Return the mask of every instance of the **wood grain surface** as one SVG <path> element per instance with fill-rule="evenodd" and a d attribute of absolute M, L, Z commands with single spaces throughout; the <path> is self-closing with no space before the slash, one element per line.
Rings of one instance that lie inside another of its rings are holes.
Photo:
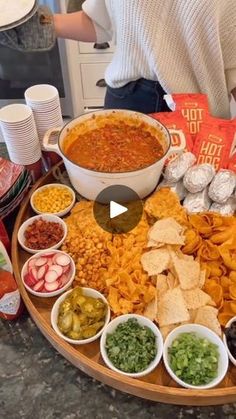
<path fill-rule="evenodd" d="M 30 255 L 19 246 L 17 239 L 17 233 L 22 222 L 34 214 L 30 206 L 30 197 L 34 190 L 45 184 L 55 182 L 55 180 L 51 171 L 38 181 L 34 186 L 21 207 L 15 223 L 12 240 L 12 260 L 16 279 L 24 302 L 32 318 L 42 333 L 58 352 L 75 366 L 90 376 L 116 389 L 142 398 L 165 403 L 196 406 L 213 405 L 236 402 L 236 368 L 230 363 L 229 371 L 227 375 L 220 385 L 213 389 L 205 390 L 192 390 L 179 387 L 171 378 L 166 371 L 162 362 L 159 365 L 152 373 L 140 379 L 134 379 L 109 370 L 104 364 L 100 355 L 99 348 L 99 340 L 90 344 L 75 346 L 69 344 L 59 337 L 57 335 L 52 328 L 50 322 L 50 312 L 56 298 L 43 298 L 35 297 L 26 291 L 21 280 L 21 269 L 24 263 Z"/>

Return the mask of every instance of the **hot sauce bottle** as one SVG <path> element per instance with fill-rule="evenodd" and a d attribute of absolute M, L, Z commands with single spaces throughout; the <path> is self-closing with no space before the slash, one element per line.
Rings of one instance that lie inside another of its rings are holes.
<path fill-rule="evenodd" d="M 17 318 L 21 313 L 23 309 L 23 305 L 17 284 L 13 275 L 11 262 L 8 256 L 5 248 L 2 242 L 0 242 L 0 318 L 8 320 L 13 320 Z"/>

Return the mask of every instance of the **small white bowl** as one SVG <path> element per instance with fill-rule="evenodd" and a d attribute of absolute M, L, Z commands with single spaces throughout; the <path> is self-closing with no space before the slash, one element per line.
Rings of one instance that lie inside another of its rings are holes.
<path fill-rule="evenodd" d="M 20 227 L 18 231 L 18 240 L 22 248 L 28 252 L 32 254 L 38 253 L 38 252 L 42 251 L 46 251 L 50 249 L 57 249 L 61 246 L 65 239 L 67 235 L 67 226 L 65 222 L 59 217 L 53 214 L 45 214 L 47 213 L 35 216 L 34 216 L 25 221 Z M 54 245 L 46 249 L 34 249 L 30 248 L 25 245 L 25 241 L 24 234 L 29 225 L 30 225 L 35 221 L 41 218 L 46 221 L 50 222 L 59 223 L 62 227 L 64 231 L 64 233 L 62 239 Z"/>
<path fill-rule="evenodd" d="M 76 200 L 76 196 L 74 191 L 73 190 L 73 189 L 66 185 L 58 183 L 54 183 L 52 184 L 48 184 L 40 187 L 36 190 L 34 192 L 31 196 L 30 201 L 31 206 L 34 212 L 38 214 L 45 214 L 45 212 L 42 212 L 37 209 L 34 204 L 33 201 L 36 195 L 43 190 L 47 189 L 53 186 L 54 187 L 60 188 L 62 189 L 66 189 L 70 192 L 72 197 L 72 201 L 70 205 L 65 208 L 61 211 L 57 212 L 53 212 L 52 214 L 61 217 L 65 215 L 71 210 L 74 205 Z M 51 212 L 46 212 L 49 213 Z"/>
<path fill-rule="evenodd" d="M 231 353 L 228 347 L 227 340 L 224 332 L 223 334 L 223 340 L 227 350 L 228 355 L 230 360 L 233 364 L 235 367 L 236 365 L 236 360 Z M 236 316 L 235 316 L 231 318 L 227 323 L 225 327 L 226 328 L 230 327 L 232 323 L 236 321 Z"/>
<path fill-rule="evenodd" d="M 71 285 L 73 281 L 75 276 L 76 270 L 75 264 L 72 258 L 66 253 L 62 251 L 58 250 L 51 250 L 47 251 L 43 250 L 32 256 L 26 261 L 22 268 L 21 273 L 21 279 L 24 285 L 28 292 L 35 296 L 44 298 L 53 297 L 59 295 L 69 288 Z M 35 291 L 25 283 L 24 278 L 27 271 L 28 264 L 31 260 L 40 256 L 42 257 L 46 254 L 49 254 L 47 253 L 67 255 L 70 259 L 71 265 L 71 272 L 68 281 L 63 287 L 51 292 L 39 292 Z"/>
<path fill-rule="evenodd" d="M 72 339 L 63 334 L 58 327 L 57 322 L 58 317 L 59 307 L 62 301 L 64 301 L 68 294 L 69 294 L 74 290 L 70 290 L 66 292 L 57 299 L 53 306 L 51 313 L 51 324 L 54 330 L 57 334 L 59 336 L 66 341 L 74 345 L 79 345 L 91 343 L 100 337 L 110 320 L 110 308 L 107 299 L 104 297 L 105 296 L 96 290 L 91 288 L 82 287 L 83 293 L 85 295 L 90 297 L 102 299 L 103 301 L 107 306 L 107 312 L 105 318 L 105 322 L 103 327 L 98 333 L 91 337 L 86 339 L 80 339 L 78 340 Z"/>
<path fill-rule="evenodd" d="M 227 351 L 224 344 L 220 337 L 211 330 L 204 326 L 196 324 L 188 324 L 177 327 L 169 333 L 164 343 L 163 358 L 165 366 L 167 370 L 170 375 L 177 383 L 183 387 L 191 389 L 207 389 L 212 388 L 219 384 L 223 379 L 227 372 L 228 368 L 228 356 Z M 205 338 L 209 341 L 218 346 L 219 355 L 218 368 L 218 373 L 217 377 L 207 384 L 203 385 L 196 386 L 185 382 L 178 378 L 170 366 L 169 361 L 168 349 L 172 344 L 175 339 L 182 333 L 189 333 L 194 332 L 199 337 Z"/>
<path fill-rule="evenodd" d="M 101 337 L 100 344 L 100 351 L 103 359 L 105 363 L 110 369 L 123 375 L 135 378 L 142 377 L 148 374 L 156 368 L 160 361 L 162 356 L 163 350 L 163 339 L 161 334 L 157 326 L 148 318 L 141 315 L 133 314 L 125 314 L 118 317 L 111 321 L 104 330 Z M 142 326 L 147 326 L 152 330 L 156 337 L 157 353 L 154 359 L 145 370 L 135 373 L 128 373 L 118 369 L 113 364 L 108 357 L 107 352 L 105 347 L 107 334 L 114 332 L 118 325 L 125 322 L 130 318 L 137 319 L 138 323 Z"/>

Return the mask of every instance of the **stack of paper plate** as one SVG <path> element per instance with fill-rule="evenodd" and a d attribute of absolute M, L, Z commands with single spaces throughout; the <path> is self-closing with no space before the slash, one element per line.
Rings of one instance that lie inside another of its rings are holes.
<path fill-rule="evenodd" d="M 13 28 L 22 24 L 31 18 L 35 13 L 37 9 L 38 5 L 37 0 L 0 0 L 0 31 L 4 31 Z"/>

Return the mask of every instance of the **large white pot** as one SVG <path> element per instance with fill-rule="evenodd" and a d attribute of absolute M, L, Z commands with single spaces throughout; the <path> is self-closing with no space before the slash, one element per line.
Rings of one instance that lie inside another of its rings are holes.
<path fill-rule="evenodd" d="M 104 189 L 109 186 L 116 185 L 121 185 L 126 186 L 132 189 L 138 194 L 141 199 L 150 194 L 155 188 L 158 182 L 166 159 L 170 154 L 182 151 L 185 147 L 185 137 L 182 131 L 169 130 L 158 121 L 147 115 L 133 111 L 121 110 L 100 110 L 79 116 L 68 123 L 62 128 L 57 128 L 49 130 L 45 135 L 43 142 L 43 148 L 48 151 L 53 151 L 59 154 L 63 160 L 71 182 L 74 187 L 81 195 L 90 200 L 95 200 L 98 194 Z M 108 117 L 111 113 L 114 117 L 114 111 L 119 117 L 123 115 L 125 119 L 133 117 L 140 120 L 144 121 L 149 125 L 164 133 L 165 144 L 164 145 L 165 153 L 162 159 L 143 169 L 122 173 L 103 173 L 83 168 L 69 160 L 63 153 L 63 142 L 70 129 L 91 119 L 94 114 Z M 171 146 L 171 140 L 169 131 L 177 134 L 180 138 L 180 146 Z M 59 132 L 57 144 L 50 144 L 51 135 L 56 133 Z"/>

